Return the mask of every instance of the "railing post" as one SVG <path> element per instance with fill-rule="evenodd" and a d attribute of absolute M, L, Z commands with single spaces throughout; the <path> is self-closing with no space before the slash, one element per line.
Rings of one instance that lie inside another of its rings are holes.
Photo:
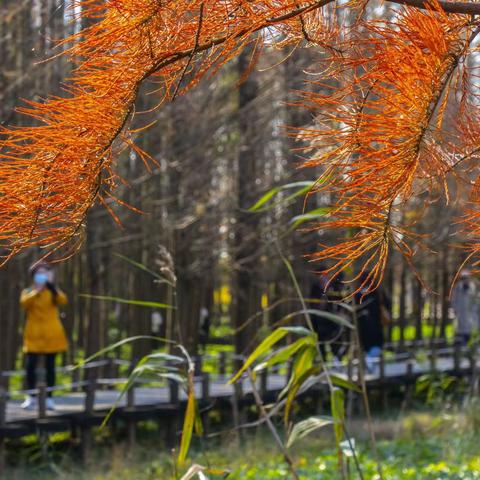
<path fill-rule="evenodd" d="M 431 373 L 436 373 L 437 369 L 437 349 L 435 343 L 433 343 L 431 348 L 430 357 L 430 369 Z"/>
<path fill-rule="evenodd" d="M 474 343 L 470 349 L 469 353 L 469 357 L 471 376 L 471 395 L 475 395 L 477 391 L 477 384 L 478 380 L 477 375 L 477 347 Z"/>
<path fill-rule="evenodd" d="M 381 395 L 382 406 L 384 410 L 387 410 L 388 404 L 388 389 L 386 388 L 385 375 L 385 354 L 383 350 L 382 350 L 379 357 L 379 383 L 380 387 Z"/>
<path fill-rule="evenodd" d="M 5 440 L 4 429 L 6 425 L 6 417 L 7 397 L 7 393 L 5 389 L 0 385 L 0 476 L 1 478 L 6 468 L 6 449 Z"/>
<path fill-rule="evenodd" d="M 74 392 L 79 391 L 78 386 L 77 386 L 80 380 L 80 368 L 74 368 L 72 371 L 71 380 L 72 386 L 71 391 Z"/>
<path fill-rule="evenodd" d="M 130 387 L 127 392 L 127 407 L 129 408 L 133 408 L 135 405 L 135 381 L 133 381 Z"/>
<path fill-rule="evenodd" d="M 85 416 L 85 424 L 81 426 L 81 434 L 82 438 L 81 442 L 82 446 L 82 459 L 85 464 L 89 461 L 91 449 L 92 449 L 92 435 L 90 423 L 91 418 L 94 413 L 95 397 L 96 381 L 94 377 L 87 381 L 84 406 Z"/>
<path fill-rule="evenodd" d="M 46 385 L 42 380 L 42 382 L 38 384 L 38 418 L 41 419 L 45 419 L 47 415 L 46 414 L 47 389 Z"/>
<path fill-rule="evenodd" d="M 89 415 L 93 415 L 94 409 L 95 398 L 96 380 L 93 378 L 87 382 L 86 390 L 85 403 L 85 412 Z"/>
<path fill-rule="evenodd" d="M 6 372 L 0 371 L 0 388 L 2 388 L 6 391 L 8 392 L 9 388 L 10 378 L 8 374 Z"/>
<path fill-rule="evenodd" d="M 460 376 L 461 372 L 461 346 L 459 342 L 455 340 L 454 344 L 453 361 L 454 363 L 453 368 L 454 374 Z"/>
<path fill-rule="evenodd" d="M 268 392 L 268 368 L 265 368 L 261 370 L 260 375 L 260 393 L 263 399 L 267 394 Z"/>
<path fill-rule="evenodd" d="M 179 406 L 180 402 L 179 393 L 179 384 L 174 380 L 170 379 L 168 380 L 169 398 L 170 407 L 174 407 L 174 412 L 168 417 L 166 422 L 165 437 L 166 444 L 169 446 L 175 445 L 176 441 L 176 436 L 179 429 Z"/>
<path fill-rule="evenodd" d="M 207 403 L 210 399 L 210 377 L 209 373 L 205 372 L 204 372 L 201 379 L 202 383 L 202 399 Z"/>
<path fill-rule="evenodd" d="M 221 351 L 219 355 L 219 374 L 221 375 L 225 375 L 226 373 L 226 353 L 225 351 Z"/>
<path fill-rule="evenodd" d="M 173 405 L 178 405 L 179 401 L 179 388 L 178 383 L 174 380 L 169 380 L 170 402 Z"/>
<path fill-rule="evenodd" d="M 134 448 L 136 443 L 136 422 L 129 414 L 127 422 L 127 433 L 128 443 L 130 450 Z M 127 411 L 132 411 L 135 406 L 135 381 L 133 381 L 130 387 L 127 392 L 127 397 L 126 401 Z"/>
<path fill-rule="evenodd" d="M 233 384 L 233 393 L 231 398 L 232 414 L 233 421 L 237 439 L 239 443 L 243 442 L 243 432 L 241 428 L 242 419 L 241 410 L 241 402 L 243 395 L 242 381 L 241 377 L 238 381 Z"/>
<path fill-rule="evenodd" d="M 0 427 L 4 427 L 6 423 L 6 416 L 7 398 L 7 394 L 6 390 L 2 387 L 0 387 Z"/>
<path fill-rule="evenodd" d="M 382 350 L 379 357 L 379 377 L 380 383 L 384 384 L 383 383 L 385 380 L 385 355 L 383 350 Z"/>
<path fill-rule="evenodd" d="M 204 372 L 201 377 L 202 399 L 203 403 L 208 405 L 211 399 L 210 394 L 210 373 Z M 210 429 L 210 425 L 209 408 L 207 408 L 203 416 L 203 421 L 204 433 L 208 433 Z M 204 440 L 207 441 L 207 437 L 204 437 Z"/>
<path fill-rule="evenodd" d="M 243 398 L 244 396 L 244 390 L 243 386 L 244 380 L 243 374 L 233 385 L 239 399 Z"/>
<path fill-rule="evenodd" d="M 47 399 L 47 387 L 43 379 L 39 382 L 37 390 L 38 394 L 38 412 L 39 426 L 41 427 L 42 420 L 46 419 L 47 415 L 47 409 L 46 405 Z M 41 447 L 42 456 L 45 461 L 48 457 L 48 435 L 43 428 L 40 428 L 39 433 L 39 440 Z"/>
<path fill-rule="evenodd" d="M 198 376 L 197 377 L 202 375 L 202 357 L 199 355 L 198 355 L 194 357 L 194 376 Z"/>
<path fill-rule="evenodd" d="M 411 356 L 407 359 L 406 366 L 406 377 L 409 382 L 412 381 L 414 374 L 414 366 L 415 360 Z"/>
<path fill-rule="evenodd" d="M 108 374 L 109 378 L 114 379 L 116 376 L 116 371 L 115 358 L 111 357 L 109 357 L 108 370 Z"/>

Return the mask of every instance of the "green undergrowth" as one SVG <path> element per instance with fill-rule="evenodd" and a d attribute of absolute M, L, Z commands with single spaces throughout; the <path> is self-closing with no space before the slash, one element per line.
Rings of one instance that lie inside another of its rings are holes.
<path fill-rule="evenodd" d="M 435 338 L 440 338 L 440 329 L 439 325 L 434 333 L 433 325 L 427 324 L 422 324 L 422 339 L 430 339 L 435 334 Z M 409 325 L 404 328 L 404 341 L 412 341 L 416 339 L 416 329 L 414 325 Z M 400 327 L 397 325 L 393 325 L 392 330 L 391 341 L 395 343 L 399 342 L 401 337 L 400 331 Z M 446 339 L 451 342 L 454 337 L 454 326 L 450 324 L 446 326 L 445 335 Z"/>
<path fill-rule="evenodd" d="M 380 419 L 375 422 L 379 453 L 382 462 L 383 478 L 387 480 L 480 480 L 480 423 L 476 420 L 476 407 L 474 414 L 468 413 L 446 414 L 416 413 L 407 415 L 400 421 L 390 418 Z M 54 479 L 77 480 L 169 480 L 174 478 L 172 455 L 168 454 L 158 438 L 158 432 L 152 428 L 148 435 L 139 435 L 137 447 L 131 452 L 123 443 L 105 444 L 92 452 L 88 467 L 81 467 L 69 454 L 52 456 L 51 462 L 42 461 L 38 456 L 31 457 L 10 471 L 5 478 L 9 480 L 39 480 Z M 267 431 L 260 430 L 255 433 L 251 432 L 241 440 L 234 433 L 211 441 L 202 448 L 197 442 L 190 462 L 214 468 L 231 470 L 229 480 L 249 480 L 284 479 L 293 478 Z M 323 431 L 303 440 L 291 451 L 301 480 L 339 480 L 337 454 L 333 447 L 331 432 Z M 368 433 L 364 420 L 351 421 L 350 431 L 356 442 L 356 450 L 364 478 L 370 480 L 378 479 L 376 462 L 368 441 Z M 351 456 L 348 460 L 349 479 L 360 479 Z M 208 476 L 212 480 L 223 477 Z"/>

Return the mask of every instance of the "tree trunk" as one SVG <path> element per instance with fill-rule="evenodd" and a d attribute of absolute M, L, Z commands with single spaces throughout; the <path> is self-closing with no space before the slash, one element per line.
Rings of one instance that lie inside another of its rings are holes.
<path fill-rule="evenodd" d="M 236 271 L 234 312 L 235 342 L 235 350 L 237 354 L 244 354 L 253 346 L 251 342 L 258 322 L 252 322 L 244 328 L 244 323 L 255 313 L 260 310 L 260 299 L 261 295 L 257 268 L 258 256 L 260 246 L 258 235 L 259 220 L 257 215 L 245 211 L 255 203 L 255 185 L 259 166 L 258 151 L 252 140 L 255 136 L 255 124 L 254 120 L 256 112 L 253 102 L 258 96 L 258 86 L 255 74 L 248 77 L 240 86 L 238 103 L 239 115 L 238 127 L 240 136 L 238 158 L 237 190 L 238 194 L 238 208 L 235 243 L 235 265 Z M 247 47 L 238 58 L 238 74 L 240 78 L 249 67 L 252 49 Z"/>
<path fill-rule="evenodd" d="M 400 332 L 399 345 L 400 349 L 402 349 L 404 345 L 405 339 L 405 330 L 407 322 L 406 319 L 406 302 L 407 290 L 406 279 L 407 267 L 403 262 L 402 266 L 400 278 L 400 287 L 399 310 L 399 321 L 398 323 Z"/>
<path fill-rule="evenodd" d="M 441 315 L 440 332 L 439 334 L 440 338 L 445 339 L 446 337 L 446 329 L 449 320 L 448 316 L 449 306 L 450 284 L 449 263 L 449 257 L 450 251 L 447 246 L 443 252 L 442 261 L 442 286 L 441 309 Z"/>

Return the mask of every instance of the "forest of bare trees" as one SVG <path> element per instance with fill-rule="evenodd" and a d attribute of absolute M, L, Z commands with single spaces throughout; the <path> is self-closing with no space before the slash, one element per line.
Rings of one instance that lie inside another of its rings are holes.
<path fill-rule="evenodd" d="M 180 339 L 192 353 L 199 349 L 200 310 L 205 307 L 211 315 L 212 335 L 219 331 L 217 342 L 232 342 L 238 353 L 250 349 L 263 325 L 275 323 L 290 311 L 296 296 L 279 250 L 292 261 L 306 297 L 316 264 L 309 262 L 308 254 L 316 250 L 320 235 L 302 225 L 292 230 L 292 217 L 328 204 L 329 199 L 322 196 L 295 199 L 252 214 L 248 209 L 270 189 L 293 182 L 312 180 L 312 170 L 301 169 L 301 127 L 311 121 L 309 114 L 295 107 L 296 90 L 314 77 L 321 53 L 308 49 L 267 51 L 257 64 L 254 48 L 248 48 L 214 78 L 205 80 L 193 91 L 176 99 L 161 110 L 152 110 L 158 100 L 154 81 L 143 87 L 136 109 L 135 128 L 156 122 L 140 139 L 138 144 L 156 160 L 148 171 L 136 150 L 123 151 L 116 169 L 123 178 L 117 180 L 117 200 L 95 206 L 88 215 L 85 241 L 80 251 L 58 266 L 59 283 L 71 298 L 63 320 L 72 345 L 64 360 L 69 363 L 127 336 L 152 334 L 152 310 L 88 297 L 94 295 L 163 302 L 177 306 L 175 310 L 162 311 L 161 335 Z M 59 52 L 54 42 L 81 27 L 74 21 L 68 3 L 58 0 L 3 0 L 0 7 L 0 124 L 15 125 L 26 120 L 14 111 L 19 99 L 38 99 L 59 91 L 71 67 L 64 57 L 45 60 Z M 454 208 L 437 203 L 415 228 L 429 231 L 434 221 L 439 234 L 431 248 L 441 254 L 432 258 L 427 250 L 419 253 L 421 272 L 433 290 L 424 289 L 411 269 L 395 253 L 390 260 L 384 284 L 395 299 L 390 335 L 395 326 L 414 325 L 416 338 L 422 337 L 422 324 L 435 325 L 435 335 L 443 336 L 449 323 L 448 294 L 460 254 L 449 242 Z M 0 369 L 19 367 L 23 318 L 17 302 L 21 290 L 28 282 L 28 266 L 42 255 L 42 250 L 31 250 L 17 256 L 0 270 L 0 329 L 3 347 L 0 351 Z M 168 276 L 168 283 L 155 282 L 150 274 L 135 267 L 123 257 Z M 136 358 L 149 351 L 152 342 L 135 342 L 131 355 Z M 412 202 L 410 216 L 419 208 Z M 285 198 L 289 193 L 280 193 L 275 200 Z M 171 254 L 173 272 L 167 264 Z"/>

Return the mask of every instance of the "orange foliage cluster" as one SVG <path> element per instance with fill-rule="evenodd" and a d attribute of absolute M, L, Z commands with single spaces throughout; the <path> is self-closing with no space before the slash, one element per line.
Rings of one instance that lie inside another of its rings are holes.
<path fill-rule="evenodd" d="M 459 167 L 458 152 L 472 152 L 480 146 L 479 135 L 464 135 L 474 122 L 457 120 L 457 135 L 453 134 L 445 116 L 450 94 L 466 92 L 460 84 L 469 75 L 464 63 L 479 28 L 466 16 L 446 14 L 433 2 L 427 10 L 404 8 L 390 21 L 359 21 L 339 46 L 340 53 L 330 55 L 328 76 L 317 84 L 322 93 L 304 93 L 304 104 L 317 115 L 317 125 L 304 133 L 315 149 L 315 154 L 306 164 L 325 168 L 324 180 L 314 190 L 328 192 L 332 201 L 332 211 L 327 221 L 320 223 L 317 228 L 347 232 L 347 237 L 330 246 L 323 245 L 313 259 L 332 262 L 329 270 L 334 276 L 361 260 L 362 267 L 359 274 L 366 287 L 373 289 L 381 282 L 390 247 L 395 246 L 410 263 L 415 250 L 411 240 L 416 244 L 419 238 L 402 225 L 402 213 L 408 200 L 414 195 L 443 186 L 448 199 L 447 174 L 455 167 Z M 475 107 L 466 93 L 457 108 L 464 113 Z"/>
<path fill-rule="evenodd" d="M 323 22 L 319 11 L 312 11 L 323 2 L 301 2 L 272 0 L 256 1 L 180 0 L 169 1 L 149 0 L 80 0 L 81 17 L 93 24 L 62 43 L 73 46 L 65 52 L 75 65 L 72 77 L 66 81 L 63 97 L 51 97 L 41 102 L 30 102 L 19 110 L 36 121 L 35 126 L 4 128 L 0 133 L 0 243 L 8 257 L 29 246 L 42 245 L 52 252 L 71 242 L 80 242 L 87 211 L 95 200 L 113 196 L 112 189 L 118 181 L 112 168 L 114 160 L 123 148 L 133 148 L 147 164 L 150 158 L 135 146 L 128 126 L 134 111 L 134 104 L 140 83 L 149 76 L 154 79 L 160 98 L 159 105 L 195 85 L 209 69 L 216 69 L 239 53 L 248 42 L 267 39 L 271 45 L 276 37 L 296 41 L 302 35 L 303 21 L 307 21 L 313 36 Z M 275 30 L 255 39 L 253 33 L 275 26 Z"/>
<path fill-rule="evenodd" d="M 397 247 L 409 260 L 412 255 L 411 236 L 399 220 L 402 207 L 411 196 L 436 184 L 447 185 L 446 174 L 463 162 L 454 155 L 460 153 L 470 160 L 480 148 L 475 95 L 467 92 L 470 84 L 466 59 L 476 47 L 472 46 L 479 24 L 469 15 L 447 14 L 433 1 L 425 10 L 404 6 L 387 20 L 377 21 L 368 18 L 365 1 L 354 1 L 341 8 L 355 12 L 356 22 L 342 25 L 330 0 L 291 1 L 287 0 L 78 0 L 82 17 L 93 24 L 62 43 L 75 67 L 71 77 L 65 83 L 63 96 L 28 103 L 20 110 L 34 120 L 34 127 L 7 127 L 0 132 L 0 243 L 8 257 L 33 244 L 47 247 L 51 252 L 71 242 L 79 244 L 89 206 L 110 196 L 118 180 L 113 168 L 115 159 L 124 148 L 134 149 L 147 165 L 152 159 L 132 142 L 136 132 L 129 129 L 139 85 L 151 77 L 159 96 L 158 106 L 195 86 L 207 72 L 214 73 L 252 41 L 256 43 L 252 64 L 264 46 L 316 45 L 325 49 L 325 78 L 317 83 L 322 93 L 305 93 L 302 103 L 317 115 L 316 126 L 302 133 L 311 143 L 307 166 L 321 166 L 325 172 L 315 191 L 328 191 L 334 204 L 329 218 L 318 228 L 347 232 L 347 238 L 331 246 L 322 246 L 315 259 L 330 261 L 333 276 L 359 260 L 370 273 L 365 282 L 373 289 L 380 281 L 391 244 Z M 459 97 L 457 131 L 444 127 L 450 91 Z M 464 219 L 467 234 L 479 236 L 479 215 L 473 207 Z M 442 7 L 451 11 L 456 2 L 447 2 Z M 391 0 L 416 4 L 418 0 Z M 473 242 L 472 251 L 480 250 Z"/>

